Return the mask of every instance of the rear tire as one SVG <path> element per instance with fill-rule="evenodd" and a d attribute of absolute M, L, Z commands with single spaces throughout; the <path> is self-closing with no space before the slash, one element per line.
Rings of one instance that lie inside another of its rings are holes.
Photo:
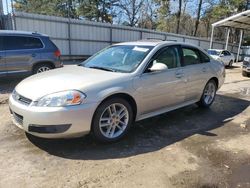
<path fill-rule="evenodd" d="M 94 136 L 98 141 L 103 142 L 113 142 L 118 140 L 125 136 L 128 131 L 133 123 L 134 117 L 133 111 L 131 106 L 125 99 L 121 98 L 114 98 L 107 100 L 100 104 L 97 109 L 94 115 L 92 122 L 92 132 Z"/>
<path fill-rule="evenodd" d="M 33 70 L 33 74 L 42 73 L 43 72 L 48 71 L 52 69 L 53 69 L 52 65 L 51 65 L 47 63 L 40 63 L 42 64 L 35 65 L 35 66 Z"/>
<path fill-rule="evenodd" d="M 200 100 L 197 104 L 199 107 L 208 108 L 213 102 L 215 98 L 217 89 L 217 85 L 215 81 L 213 80 L 209 80 L 206 85 L 203 91 L 203 93 Z"/>

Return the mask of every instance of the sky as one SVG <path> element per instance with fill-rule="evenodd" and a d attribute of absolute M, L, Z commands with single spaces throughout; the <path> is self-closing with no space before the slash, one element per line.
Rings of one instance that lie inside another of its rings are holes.
<path fill-rule="evenodd" d="M 11 10 L 11 1 L 10 0 L 0 0 L 1 1 L 2 1 L 3 5 L 3 9 L 5 14 L 7 14 L 7 9 L 10 14 Z M 8 5 L 8 6 L 7 7 L 7 5 Z"/>

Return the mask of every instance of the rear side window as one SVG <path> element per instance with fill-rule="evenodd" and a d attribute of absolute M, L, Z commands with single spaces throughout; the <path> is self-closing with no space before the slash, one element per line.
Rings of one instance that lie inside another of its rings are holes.
<path fill-rule="evenodd" d="M 190 48 L 186 48 L 184 47 L 182 48 L 183 52 L 183 57 L 184 65 L 187 65 L 200 64 L 201 62 L 198 50 Z"/>
<path fill-rule="evenodd" d="M 14 36 L 4 36 L 4 46 L 5 50 L 12 50 L 29 49 L 36 49 L 43 48 L 43 45 L 40 39 L 32 37 Z"/>

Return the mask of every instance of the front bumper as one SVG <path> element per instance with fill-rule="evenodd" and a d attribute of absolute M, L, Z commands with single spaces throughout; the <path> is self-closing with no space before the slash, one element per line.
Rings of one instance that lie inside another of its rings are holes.
<path fill-rule="evenodd" d="M 64 107 L 37 107 L 23 104 L 15 100 L 11 95 L 9 99 L 9 104 L 10 110 L 12 114 L 14 124 L 25 131 L 31 134 L 39 137 L 50 138 L 64 138 L 77 137 L 82 136 L 89 133 L 91 128 L 91 124 L 93 115 L 98 104 L 96 103 L 78 105 L 74 106 Z"/>
<path fill-rule="evenodd" d="M 250 66 L 243 66 L 242 69 L 244 72 L 250 73 Z"/>

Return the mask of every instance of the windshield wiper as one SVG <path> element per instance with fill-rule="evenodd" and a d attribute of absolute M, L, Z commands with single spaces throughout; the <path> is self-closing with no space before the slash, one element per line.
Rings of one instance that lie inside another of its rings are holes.
<path fill-rule="evenodd" d="M 105 67 L 93 66 L 88 67 L 90 68 L 102 70 L 113 72 L 117 72 L 115 70 L 110 68 Z"/>

